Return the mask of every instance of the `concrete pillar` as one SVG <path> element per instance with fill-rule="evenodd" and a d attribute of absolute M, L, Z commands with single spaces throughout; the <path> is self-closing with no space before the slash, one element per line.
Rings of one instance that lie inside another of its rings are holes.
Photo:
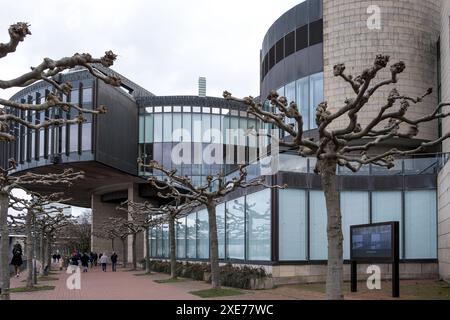
<path fill-rule="evenodd" d="M 116 210 L 117 203 L 102 202 L 101 195 L 91 195 L 92 222 L 91 250 L 99 254 L 105 252 L 110 255 L 113 250 L 112 245 L 112 241 L 107 239 L 103 239 L 95 236 L 96 232 L 100 228 L 103 223 L 107 221 L 109 217 L 122 218 L 127 214 L 122 211 Z M 119 260 L 124 259 L 121 257 L 122 249 L 122 244 L 120 239 L 114 239 L 114 250 L 119 254 Z"/>
<path fill-rule="evenodd" d="M 140 197 L 139 194 L 139 185 L 134 183 L 129 185 L 128 192 L 128 199 L 129 201 L 138 202 L 144 202 L 147 200 L 145 199 Z M 144 232 L 142 232 L 138 234 L 137 239 L 137 249 L 136 247 L 137 255 L 137 260 L 138 262 L 144 258 L 145 256 L 145 245 L 144 247 L 145 237 Z M 128 236 L 128 262 L 132 263 L 132 236 Z M 131 220 L 131 216 L 128 216 L 128 219 Z"/>

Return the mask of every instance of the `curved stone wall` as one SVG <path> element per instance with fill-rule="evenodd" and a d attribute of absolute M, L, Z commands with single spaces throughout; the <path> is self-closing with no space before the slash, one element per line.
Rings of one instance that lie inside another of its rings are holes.
<path fill-rule="evenodd" d="M 434 92 L 423 104 L 412 106 L 409 112 L 410 116 L 416 118 L 428 113 L 435 107 L 438 101 L 437 86 L 437 45 L 440 29 L 440 0 L 407 0 L 389 1 L 383 0 L 372 3 L 358 0 L 325 0 L 323 4 L 324 41 L 324 95 L 330 108 L 342 105 L 345 98 L 355 96 L 347 84 L 333 76 L 333 65 L 340 63 L 346 63 L 346 73 L 358 74 L 365 68 L 371 65 L 377 54 L 391 55 L 391 62 L 404 61 L 407 67 L 396 86 L 400 93 L 414 97 L 423 94 L 429 86 L 435 88 Z M 364 125 L 377 114 L 377 110 L 386 100 L 390 88 L 385 88 L 377 93 L 365 108 L 359 119 L 360 124 Z M 438 127 L 437 122 L 420 125 L 418 139 L 432 139 L 438 136 Z M 374 11 L 367 10 L 370 5 L 377 5 L 380 10 L 380 29 L 368 29 L 368 18 L 373 17 Z M 347 125 L 347 120 L 343 116 L 340 122 L 336 123 L 336 127 L 341 127 Z M 389 68 L 379 74 L 379 78 L 389 77 Z"/>

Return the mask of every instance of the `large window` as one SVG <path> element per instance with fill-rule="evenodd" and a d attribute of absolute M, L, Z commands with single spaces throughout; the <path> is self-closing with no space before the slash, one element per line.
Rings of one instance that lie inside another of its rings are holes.
<path fill-rule="evenodd" d="M 163 115 L 161 114 L 155 114 L 154 117 L 154 142 L 162 142 L 163 140 Z"/>
<path fill-rule="evenodd" d="M 415 259 L 436 258 L 437 245 L 436 240 L 436 194 L 435 190 L 423 190 L 419 191 L 405 191 L 405 258 L 410 259 Z"/>
<path fill-rule="evenodd" d="M 69 126 L 70 134 L 70 139 L 69 137 L 70 143 L 70 152 L 78 152 L 78 134 L 79 124 L 73 124 Z"/>
<path fill-rule="evenodd" d="M 317 191 L 313 190 L 315 191 L 310 191 L 310 260 L 326 260 L 328 255 L 327 252 L 327 213 L 326 208 L 325 197 L 323 191 Z"/>
<path fill-rule="evenodd" d="M 297 93 L 296 102 L 297 104 L 300 112 L 303 118 L 303 125 L 304 129 L 310 128 L 309 127 L 309 117 L 310 119 L 309 110 L 309 79 L 310 78 L 307 77 L 297 80 L 296 85 L 297 83 L 297 88 L 296 95 Z"/>
<path fill-rule="evenodd" d="M 342 221 L 342 229 L 344 241 L 343 244 L 343 251 L 344 259 L 350 259 L 350 241 L 349 237 L 350 233 L 350 226 L 353 225 L 365 224 L 369 223 L 369 196 L 368 192 L 362 191 L 345 191 L 340 194 L 341 205 Z"/>
<path fill-rule="evenodd" d="M 177 258 L 185 258 L 186 256 L 186 238 L 185 240 L 186 234 L 186 218 L 184 217 L 177 220 L 176 225 L 177 246 Z"/>
<path fill-rule="evenodd" d="M 82 151 L 85 151 L 92 150 L 92 138 L 91 140 L 92 132 L 92 123 L 84 123 L 82 126 Z M 65 143 L 65 139 L 63 137 L 62 141 L 63 145 Z"/>
<path fill-rule="evenodd" d="M 145 116 L 145 132 L 144 136 L 146 144 L 147 143 L 152 143 L 153 141 L 153 117 L 152 115 L 149 115 Z"/>
<path fill-rule="evenodd" d="M 82 101 L 83 105 L 85 104 L 92 103 L 92 99 L 93 93 L 92 88 L 83 88 L 82 93 Z"/>
<path fill-rule="evenodd" d="M 229 201 L 226 205 L 227 249 L 228 258 L 233 259 L 245 259 L 245 197 L 240 197 L 240 198 Z"/>
<path fill-rule="evenodd" d="M 181 132 L 177 132 L 181 129 L 182 129 L 182 114 L 180 113 L 174 113 L 173 116 L 173 128 L 172 128 L 174 133 L 172 139 L 172 141 L 176 142 L 180 142 L 181 140 Z M 176 133 L 174 132 L 177 131 Z"/>
<path fill-rule="evenodd" d="M 156 256 L 158 257 L 162 257 L 163 255 L 163 249 L 162 232 L 162 227 L 157 227 L 155 231 L 156 233 L 156 241 L 157 245 L 156 250 Z"/>
<path fill-rule="evenodd" d="M 209 235 L 208 216 L 207 209 L 202 209 L 204 210 L 199 211 L 197 215 L 197 258 L 202 259 L 209 259 Z"/>
<path fill-rule="evenodd" d="M 402 224 L 403 226 L 402 217 L 402 191 L 376 191 L 372 193 L 372 223 L 384 222 L 391 221 L 400 221 L 400 232 L 399 236 L 400 242 L 400 258 L 404 257 L 403 256 L 403 241 L 402 237 L 403 231 Z"/>
<path fill-rule="evenodd" d="M 219 256 L 220 260 L 225 258 L 225 203 L 222 203 L 216 206 L 216 220 L 217 226 L 218 246 Z"/>
<path fill-rule="evenodd" d="M 186 223 L 186 230 L 187 250 L 187 258 L 196 258 L 196 213 L 192 213 L 187 216 Z"/>
<path fill-rule="evenodd" d="M 150 232 L 150 237 L 151 251 L 151 255 L 152 257 L 156 257 L 157 255 L 157 245 L 156 232 L 156 228 L 152 228 Z"/>
<path fill-rule="evenodd" d="M 303 118 L 303 129 L 306 130 L 317 128 L 315 121 L 315 114 L 318 104 L 323 101 L 323 71 L 297 80 L 286 85 L 278 89 L 277 92 L 280 96 L 285 96 L 289 105 L 290 102 L 296 102 L 296 103 Z M 294 123 L 295 120 L 286 118 L 287 123 Z"/>
<path fill-rule="evenodd" d="M 305 190 L 289 189 L 284 189 L 279 191 L 279 260 L 307 260 L 307 227 L 306 204 L 306 194 Z"/>
<path fill-rule="evenodd" d="M 165 257 L 169 257 L 169 252 L 170 248 L 169 239 L 168 225 L 166 224 L 165 223 L 162 227 L 162 237 L 163 243 L 162 256 Z"/>
<path fill-rule="evenodd" d="M 171 142 L 172 140 L 172 114 L 170 113 L 164 113 L 163 116 L 163 142 Z"/>
<path fill-rule="evenodd" d="M 310 76 L 310 129 L 316 128 L 317 126 L 316 122 L 315 121 L 315 114 L 317 106 L 323 101 L 323 74 L 322 72 Z"/>
<path fill-rule="evenodd" d="M 247 228 L 248 244 L 247 259 L 261 261 L 271 259 L 271 189 L 267 189 L 248 195 L 246 198 Z"/>

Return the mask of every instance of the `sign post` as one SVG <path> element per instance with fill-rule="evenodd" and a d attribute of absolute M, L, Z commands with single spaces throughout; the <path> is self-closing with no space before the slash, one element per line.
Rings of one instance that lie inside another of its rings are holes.
<path fill-rule="evenodd" d="M 392 297 L 399 297 L 400 293 L 399 268 L 399 221 L 388 222 L 350 226 L 350 242 L 351 276 L 351 292 L 357 292 L 357 263 L 392 263 Z"/>

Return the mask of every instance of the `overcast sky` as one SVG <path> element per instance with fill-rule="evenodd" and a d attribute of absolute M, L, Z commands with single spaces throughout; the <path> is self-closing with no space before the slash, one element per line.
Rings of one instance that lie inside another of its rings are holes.
<path fill-rule="evenodd" d="M 198 76 L 207 77 L 207 96 L 220 96 L 225 89 L 237 96 L 259 95 L 259 52 L 265 32 L 279 16 L 303 0 L 165 0 L 111 0 L 107 1 L 65 0 L 15 0 L 2 2 L 0 14 L 0 42 L 9 41 L 7 30 L 10 24 L 20 21 L 29 22 L 32 34 L 21 43 L 16 52 L 0 60 L 1 79 L 10 79 L 28 71 L 29 67 L 38 65 L 45 56 L 56 59 L 78 52 L 88 52 L 98 57 L 108 50 L 113 50 L 119 57 L 113 68 L 120 73 L 157 95 L 197 95 Z M 9 98 L 16 90 L 0 90 L 0 97 Z M 73 213 L 80 213 L 83 209 L 75 209 Z"/>
<path fill-rule="evenodd" d="M 30 22 L 32 34 L 21 44 L 16 53 L 0 60 L 1 79 L 10 78 L 27 71 L 30 66 L 39 64 L 43 57 L 59 58 L 78 52 L 88 52 L 99 57 L 107 50 L 112 49 L 118 56 L 114 69 L 157 95 L 196 95 L 198 76 L 207 77 L 207 95 L 220 96 L 225 88 L 237 96 L 259 95 L 259 52 L 265 32 L 279 16 L 303 0 L 165 0 L 112 0 L 106 1 L 42 0 L 36 1 L 16 0 L 3 2 L 0 14 L 0 41 L 8 40 L 7 29 L 9 24 L 19 21 Z M 12 92 L 2 91 L 0 97 L 7 98 Z"/>

